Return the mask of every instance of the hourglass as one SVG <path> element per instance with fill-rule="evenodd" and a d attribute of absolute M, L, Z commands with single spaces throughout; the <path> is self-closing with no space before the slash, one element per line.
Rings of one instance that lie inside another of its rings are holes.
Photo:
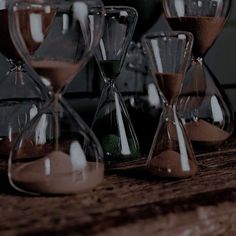
<path fill-rule="evenodd" d="M 192 34 L 187 32 L 162 32 L 158 33 L 148 34 L 144 36 L 143 41 L 144 46 L 146 49 L 152 73 L 156 80 L 164 105 L 159 124 L 148 156 L 147 165 L 148 170 L 154 175 L 169 177 L 174 177 L 183 178 L 193 176 L 197 171 L 197 165 L 191 144 L 179 118 L 176 108 L 176 102 L 182 86 L 182 83 L 191 53 L 193 38 Z"/>
<path fill-rule="evenodd" d="M 0 52 L 7 57 L 10 67 L 6 74 L 0 77 L 0 126 L 0 158 L 8 158 L 11 146 L 16 138 L 24 127 L 37 112 L 45 101 L 47 96 L 43 87 L 40 83 L 35 80 L 34 76 L 26 71 L 26 68 L 21 58 L 12 42 L 9 31 L 8 12 L 7 8 L 11 1 L 2 0 L 0 4 Z"/>
<path fill-rule="evenodd" d="M 211 148 L 217 147 L 230 136 L 233 130 L 233 114 L 231 106 L 226 95 L 216 78 L 204 62 L 203 58 L 206 54 L 223 28 L 227 19 L 231 6 L 231 0 L 223 0 L 219 1 L 213 0 L 198 0 L 188 1 L 164 0 L 163 5 L 166 17 L 172 28 L 176 30 L 184 30 L 192 32 L 195 38 L 193 48 L 193 54 L 191 66 L 187 72 L 186 77 L 180 97 L 178 107 L 185 125 L 187 131 L 193 144 L 196 149 Z"/>
<path fill-rule="evenodd" d="M 17 190 L 33 194 L 70 194 L 92 188 L 102 181 L 104 169 L 102 161 L 102 150 L 99 143 L 93 133 L 80 118 L 68 105 L 61 95 L 62 90 L 84 66 L 90 57 L 95 47 L 99 42 L 102 33 L 104 18 L 104 10 L 102 2 L 98 0 L 61 1 L 54 4 L 50 1 L 21 1 L 13 3 L 10 9 L 10 20 L 11 24 L 10 31 L 13 41 L 26 62 L 33 67 L 47 86 L 51 94 L 51 99 L 27 126 L 22 134 L 18 139 L 11 152 L 9 160 L 8 174 L 11 185 Z"/>
<path fill-rule="evenodd" d="M 116 86 L 115 81 L 121 70 L 127 50 L 129 44 L 132 38 L 137 19 L 137 13 L 135 9 L 130 7 L 116 6 L 106 6 L 105 26 L 103 36 L 96 51 L 96 57 L 100 70 L 105 82 L 97 110 L 93 121 L 92 128 L 99 140 L 103 148 L 104 156 L 104 160 L 106 164 L 110 164 L 133 160 L 139 156 L 139 145 L 125 105 L 119 92 Z"/>
<path fill-rule="evenodd" d="M 162 13 L 162 0 L 150 0 L 146 1 L 140 0 L 103 0 L 105 5 L 118 5 L 123 6 L 123 5 L 132 7 L 136 9 L 138 13 L 138 20 L 126 57 L 120 77 L 120 84 L 124 83 L 128 77 L 129 79 L 127 83 L 132 85 L 132 95 L 130 90 L 129 93 L 131 96 L 125 100 L 125 103 L 138 139 L 140 144 L 140 152 L 143 156 L 148 153 L 155 131 L 157 123 L 160 117 L 161 109 L 160 99 L 158 93 L 155 83 L 147 68 L 146 58 L 144 56 L 143 49 L 141 43 L 141 38 L 157 21 Z M 145 123 L 145 130 L 143 127 L 143 123 Z"/>

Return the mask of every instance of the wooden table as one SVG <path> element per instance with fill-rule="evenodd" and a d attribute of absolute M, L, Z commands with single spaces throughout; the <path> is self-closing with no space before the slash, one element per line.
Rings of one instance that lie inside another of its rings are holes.
<path fill-rule="evenodd" d="M 199 173 L 191 179 L 171 180 L 149 177 L 143 167 L 144 161 L 133 164 L 131 169 L 126 169 L 119 171 L 112 171 L 106 175 L 103 184 L 88 192 L 70 196 L 42 197 L 33 197 L 15 194 L 9 187 L 3 173 L 1 176 L 0 193 L 0 236 L 23 235 L 73 235 L 120 236 L 137 236 L 178 235 L 182 236 L 209 235 L 223 235 L 232 236 L 236 235 L 236 142 L 229 142 L 221 151 L 198 155 L 199 167 Z"/>

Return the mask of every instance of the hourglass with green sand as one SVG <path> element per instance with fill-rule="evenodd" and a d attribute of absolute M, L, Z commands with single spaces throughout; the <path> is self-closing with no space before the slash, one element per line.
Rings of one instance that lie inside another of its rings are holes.
<path fill-rule="evenodd" d="M 63 89 L 83 67 L 91 56 L 102 35 L 104 19 L 104 8 L 101 0 L 59 1 L 55 2 L 47 0 L 33 1 L 21 1 L 13 2 L 10 9 L 10 32 L 14 43 L 24 59 L 40 76 L 50 91 L 51 98 L 27 126 L 15 144 L 10 154 L 8 172 L 9 182 L 16 190 L 33 194 L 71 194 L 93 188 L 103 180 L 103 154 L 99 143 L 92 131 L 72 108 L 64 100 L 61 93 Z M 46 25 L 48 27 L 47 34 L 43 33 Z"/>
<path fill-rule="evenodd" d="M 106 6 L 105 24 L 103 36 L 96 51 L 96 59 L 102 75 L 104 79 L 104 85 L 95 116 L 92 124 L 92 128 L 99 140 L 102 146 L 104 154 L 104 160 L 107 165 L 112 164 L 117 164 L 134 160 L 139 157 L 139 144 L 128 113 L 121 95 L 116 86 L 115 80 L 119 75 L 123 65 L 125 56 L 135 28 L 137 20 L 137 13 L 134 8 L 123 6 Z"/>

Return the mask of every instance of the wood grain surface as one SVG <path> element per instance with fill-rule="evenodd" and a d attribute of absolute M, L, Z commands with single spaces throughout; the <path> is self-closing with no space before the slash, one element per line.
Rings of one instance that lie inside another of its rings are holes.
<path fill-rule="evenodd" d="M 112 170 L 107 172 L 103 184 L 88 192 L 70 196 L 36 197 L 20 195 L 12 190 L 9 186 L 4 172 L 6 167 L 3 160 L 0 164 L 1 179 L 0 190 L 0 236 L 23 235 L 73 235 L 118 236 L 137 236 L 178 235 L 182 236 L 205 235 L 236 235 L 236 143 L 231 141 L 223 148 L 216 152 L 200 154 L 197 157 L 199 164 L 199 173 L 191 179 L 174 179 L 154 178 L 147 174 L 144 166 L 145 160 L 143 159 L 136 163 L 131 163 L 124 165 L 122 170 Z"/>

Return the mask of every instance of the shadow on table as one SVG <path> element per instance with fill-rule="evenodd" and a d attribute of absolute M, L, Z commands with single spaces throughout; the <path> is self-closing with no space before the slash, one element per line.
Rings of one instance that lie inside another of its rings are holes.
<path fill-rule="evenodd" d="M 177 178 L 171 177 L 173 178 L 167 177 L 165 177 L 155 176 L 149 173 L 147 169 L 145 164 L 141 165 L 139 164 L 141 163 L 137 163 L 137 166 L 132 165 L 130 168 L 126 167 L 127 168 L 116 168 L 108 169 L 105 171 L 105 175 L 114 175 L 127 178 L 133 179 L 146 181 L 151 182 L 159 182 L 157 183 L 163 182 L 161 183 L 172 181 L 179 181 L 184 179 Z"/>

